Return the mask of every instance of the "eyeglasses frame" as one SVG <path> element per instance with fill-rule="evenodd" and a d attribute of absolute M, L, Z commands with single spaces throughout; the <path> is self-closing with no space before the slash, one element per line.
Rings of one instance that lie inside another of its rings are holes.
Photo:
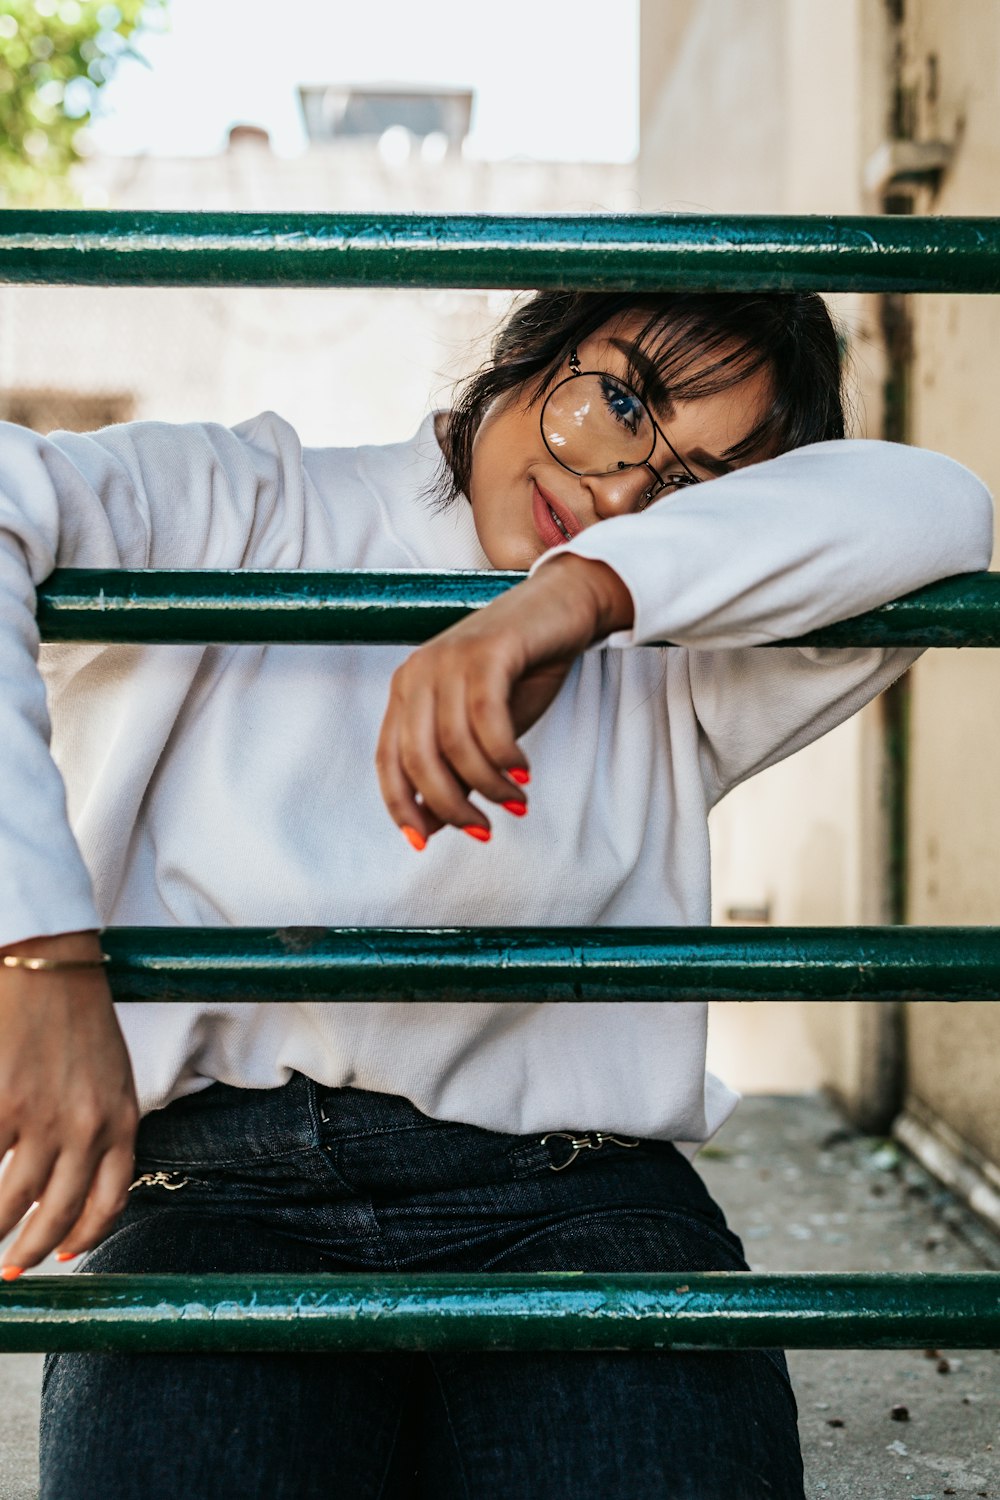
<path fill-rule="evenodd" d="M 657 423 L 645 402 L 636 390 L 621 378 L 606 371 L 581 369 L 577 351 L 574 347 L 567 358 L 572 374 L 559 382 L 547 393 L 539 415 L 540 434 L 547 451 L 564 468 L 578 477 L 605 477 L 609 474 L 639 467 L 646 467 L 657 482 L 657 487 L 652 487 L 642 495 L 643 504 L 648 504 L 672 481 L 676 483 L 682 475 L 661 476 L 649 461 L 656 449 L 657 438 L 661 439 L 684 471 L 685 485 L 704 482 L 694 475 Z M 630 394 L 646 414 L 654 433 L 653 443 L 646 460 L 629 463 L 619 460 L 617 470 L 577 471 L 559 457 L 550 446 L 546 436 L 543 421 L 545 409 L 557 390 L 578 377 L 589 375 L 611 380 Z"/>

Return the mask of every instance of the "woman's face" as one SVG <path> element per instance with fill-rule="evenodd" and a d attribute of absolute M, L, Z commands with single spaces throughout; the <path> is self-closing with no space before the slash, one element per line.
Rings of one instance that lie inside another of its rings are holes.
<path fill-rule="evenodd" d="M 576 476 L 557 462 L 544 445 L 539 422 L 541 402 L 526 406 L 527 397 L 516 391 L 487 411 L 474 443 L 469 497 L 480 542 L 494 568 L 525 570 L 549 548 L 565 540 L 551 515 L 554 510 L 570 537 L 599 521 L 643 509 L 645 494 L 655 482 L 649 469 L 641 466 L 601 476 Z M 771 395 L 767 369 L 757 372 L 725 392 L 676 404 L 669 410 L 653 405 L 653 418 L 687 468 L 699 479 L 708 479 L 731 468 L 718 457 L 742 439 L 756 423 Z M 628 379 L 629 355 L 621 346 L 637 336 L 642 321 L 634 317 L 607 325 L 577 345 L 580 367 Z M 659 475 L 681 472 L 681 466 L 659 436 L 649 462 Z"/>

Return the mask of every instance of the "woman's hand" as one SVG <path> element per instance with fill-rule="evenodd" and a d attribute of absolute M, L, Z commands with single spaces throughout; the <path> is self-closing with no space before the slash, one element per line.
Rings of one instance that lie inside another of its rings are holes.
<path fill-rule="evenodd" d="M 550 706 L 576 657 L 593 642 L 632 623 L 633 599 L 617 574 L 605 564 L 568 554 L 551 560 L 534 575 L 416 650 L 394 674 L 376 756 L 381 792 L 391 816 L 418 850 L 441 828 L 449 823 L 484 841 L 490 837 L 490 822 L 468 796 L 473 791 L 521 816 L 528 810 L 522 786 L 529 780 L 529 767 L 516 741 Z"/>
<path fill-rule="evenodd" d="M 126 1202 L 134 1164 L 134 1144 L 139 1115 L 130 1061 L 113 1008 L 107 981 L 101 969 L 42 971 L 0 967 L 0 1156 L 9 1151 L 0 1179 L 0 1237 L 6 1236 L 36 1202 L 4 1259 L 4 1279 L 37 1263 L 58 1246 L 66 1258 L 94 1246 L 109 1233 Z M 4 953 L 63 959 L 93 959 L 101 954 L 97 934 L 83 932 L 35 939 L 8 946 Z"/>

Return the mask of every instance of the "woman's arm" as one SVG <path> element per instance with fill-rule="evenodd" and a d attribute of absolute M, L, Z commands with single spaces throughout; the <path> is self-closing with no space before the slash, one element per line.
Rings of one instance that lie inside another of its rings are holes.
<path fill-rule="evenodd" d="M 68 823 L 63 782 L 49 752 L 49 721 L 38 659 L 35 588 L 56 566 L 113 567 L 296 566 L 302 533 L 303 486 L 299 443 L 288 426 L 267 414 L 240 428 L 135 423 L 89 435 L 59 433 L 47 439 L 20 427 L 0 423 L 0 955 L 72 959 L 99 954 L 96 931 L 101 925 L 89 877 Z M 7 1235 L 32 1203 L 38 1203 L 8 1254 L 10 1269 L 31 1267 L 60 1243 L 71 1254 L 92 1247 L 108 1232 L 126 1200 L 138 1114 L 131 1067 L 101 969 L 34 970 L 0 965 L 0 1154 L 11 1151 L 0 1180 L 0 1237 Z"/>
<path fill-rule="evenodd" d="M 446 823 L 489 827 L 466 793 L 472 788 L 495 802 L 524 799 L 504 773 L 525 763 L 515 740 L 551 703 L 574 657 L 593 644 L 630 645 L 665 639 L 689 648 L 692 696 L 705 736 L 705 768 L 713 796 L 846 718 L 908 666 L 918 652 L 752 652 L 744 647 L 795 636 L 877 606 L 936 579 L 988 567 L 992 546 L 991 496 L 976 475 L 944 455 L 883 442 L 849 441 L 814 444 L 665 498 L 641 514 L 602 521 L 539 560 L 526 582 L 416 652 L 397 673 L 379 745 L 378 764 L 384 798 L 395 820 L 425 838 Z"/>
<path fill-rule="evenodd" d="M 45 971 L 0 966 L 0 1156 L 11 1150 L 0 1181 L 0 1237 L 5 1236 L 36 1201 L 38 1205 L 5 1255 L 4 1278 L 34 1265 L 59 1245 L 66 1259 L 99 1243 L 125 1206 L 133 1171 L 133 1149 L 139 1114 L 130 1063 L 102 968 Z M 101 955 L 96 932 L 78 932 L 29 940 L 3 948 L 3 956 L 91 963 Z"/>
<path fill-rule="evenodd" d="M 570 545 L 574 553 L 604 560 L 627 585 L 635 607 L 632 626 L 610 637 L 615 646 L 666 638 L 686 647 L 691 698 L 703 735 L 703 770 L 710 801 L 716 801 L 736 784 L 806 745 L 850 717 L 903 673 L 921 653 L 918 649 L 799 648 L 765 651 L 746 648 L 797 636 L 875 607 L 938 579 L 987 568 L 993 550 L 993 512 L 989 491 L 970 470 L 939 453 L 880 441 L 854 440 L 812 445 L 680 493 L 643 514 L 591 528 Z"/>
<path fill-rule="evenodd" d="M 207 424 L 132 423 L 90 434 L 59 433 L 47 438 L 11 424 L 0 424 L 0 789 L 0 945 L 37 935 L 99 927 L 89 879 L 68 825 L 62 780 L 49 754 L 50 729 L 43 684 L 37 669 L 36 586 L 57 567 L 295 567 L 300 562 L 304 503 L 301 451 L 294 431 L 270 413 L 233 430 Z"/>

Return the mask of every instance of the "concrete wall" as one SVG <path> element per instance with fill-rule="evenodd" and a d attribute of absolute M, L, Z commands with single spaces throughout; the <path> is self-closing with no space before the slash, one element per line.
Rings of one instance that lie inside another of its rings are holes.
<path fill-rule="evenodd" d="M 1000 923 L 1000 785 L 996 774 L 1000 733 L 1000 660 L 996 652 L 928 653 L 911 675 L 908 808 L 908 921 L 933 924 Z M 921 190 L 913 201 L 916 212 L 953 215 L 1000 214 L 1000 10 L 992 0 L 923 0 L 908 6 L 897 34 L 900 82 L 907 97 L 915 139 L 954 142 L 955 156 L 937 191 Z M 933 297 L 911 298 L 914 336 L 911 430 L 913 442 L 953 454 L 978 472 L 1000 495 L 1000 433 L 996 422 L 997 352 L 1000 347 L 1000 301 L 995 297 Z M 1000 1164 L 1000 1112 L 995 1105 L 1000 1072 L 1000 1006 L 911 1006 L 907 1017 L 908 1107 L 923 1119 L 943 1122 L 977 1153 Z"/>
<path fill-rule="evenodd" d="M 884 198 L 865 188 L 865 166 L 890 134 L 956 142 L 955 160 L 936 193 L 920 189 L 911 203 L 917 213 L 988 214 L 1000 213 L 1000 10 L 993 0 L 847 0 L 835 6 L 820 0 L 690 0 L 685 4 L 643 6 L 643 83 L 640 193 L 644 210 L 851 213 L 883 211 Z M 713 816 L 716 921 L 754 908 L 773 924 L 875 922 L 891 916 L 883 704 L 736 792 Z M 835 1087 L 862 1120 L 877 1113 L 904 1050 L 908 1111 L 984 1158 L 1000 1163 L 1000 1112 L 994 1107 L 1000 1050 L 1000 1007 L 911 1005 L 905 1017 L 884 1007 L 716 1007 L 710 1058 L 739 1087 L 797 1088 L 820 1078 Z M 1000 720 L 1000 661 L 993 652 L 934 652 L 909 675 L 904 916 L 915 923 L 1000 922 L 1000 801 L 994 767 Z M 910 297 L 914 350 L 905 423 L 909 441 L 953 454 L 1000 489 L 1000 437 L 993 412 L 1000 330 L 1000 300 L 969 297 Z M 858 435 L 883 435 L 883 383 L 888 372 L 879 298 L 830 299 L 847 328 L 858 377 Z"/>
<path fill-rule="evenodd" d="M 862 0 L 831 7 L 816 0 L 691 0 L 687 5 L 643 5 L 640 189 L 643 210 L 724 213 L 861 213 L 860 160 L 874 128 L 861 104 L 865 78 L 873 63 L 859 43 L 864 22 Z M 733 793 L 712 815 L 714 920 L 722 923 L 756 911 L 773 925 L 863 923 L 886 916 L 881 712 L 877 705 L 808 749 Z M 853 1103 L 870 1087 L 871 1032 L 880 1022 L 863 1007 L 717 1006 L 710 1027 L 710 1064 L 742 1089 L 798 1092 L 831 1078 Z M 856 435 L 880 433 L 883 362 L 876 299 L 839 296 L 828 299 L 848 338 L 855 375 Z"/>

